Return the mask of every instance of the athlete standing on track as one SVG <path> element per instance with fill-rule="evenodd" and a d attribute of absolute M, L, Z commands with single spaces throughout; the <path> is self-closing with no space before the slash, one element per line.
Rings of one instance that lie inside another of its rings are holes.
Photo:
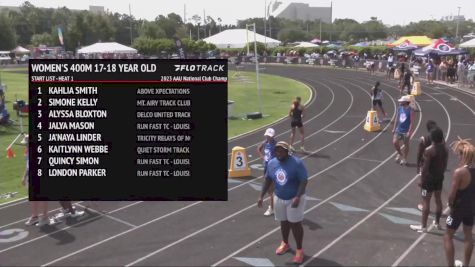
<path fill-rule="evenodd" d="M 301 137 L 301 150 L 305 152 L 304 141 L 304 131 L 302 119 L 303 119 L 305 107 L 301 104 L 301 99 L 300 97 L 296 97 L 292 104 L 289 113 L 290 118 L 291 116 L 291 127 L 290 146 L 290 150 L 294 150 L 293 145 L 294 140 L 295 136 L 295 132 L 296 128 L 299 128 L 300 133 Z"/>
<path fill-rule="evenodd" d="M 282 241 L 280 245 L 276 250 L 276 255 L 281 255 L 287 252 L 290 248 L 288 239 L 291 229 L 296 241 L 297 250 L 293 262 L 299 264 L 303 262 L 304 255 L 302 246 L 304 233 L 302 222 L 304 218 L 304 214 L 306 201 L 305 193 L 308 176 L 306 168 L 302 161 L 298 158 L 289 154 L 289 145 L 282 141 L 277 143 L 275 149 L 276 157 L 269 162 L 265 180 L 262 190 L 257 202 L 257 206 L 261 209 L 263 202 L 263 198 L 273 181 L 275 188 L 275 197 L 274 201 L 275 209 L 275 219 L 279 221 L 281 226 Z"/>
<path fill-rule="evenodd" d="M 453 175 L 451 188 L 449 196 L 448 204 L 451 209 L 451 212 L 446 221 L 447 225 L 447 229 L 444 238 L 444 243 L 447 262 L 448 266 L 454 266 L 454 248 L 453 237 L 461 223 L 463 223 L 464 243 L 465 248 L 463 266 L 469 266 L 471 256 L 473 249 L 472 230 L 474 222 L 475 208 L 474 199 L 475 201 L 475 148 L 471 143 L 466 140 L 462 140 L 460 139 L 452 144 L 452 149 L 459 157 L 459 167 L 454 171 Z"/>
<path fill-rule="evenodd" d="M 427 120 L 426 127 L 429 134 L 425 136 L 420 137 L 419 141 L 419 145 L 417 155 L 417 174 L 421 175 L 421 169 L 423 165 L 423 156 L 425 149 L 431 145 L 432 141 L 431 142 L 430 131 L 433 129 L 437 126 L 436 122 L 431 120 Z M 423 206 L 421 202 L 419 205 L 418 203 L 418 209 L 422 211 Z"/>
<path fill-rule="evenodd" d="M 373 110 L 375 110 L 382 115 L 378 115 L 379 121 L 379 123 L 381 123 L 386 120 L 387 116 L 387 114 L 384 110 L 383 106 L 382 105 L 382 100 L 383 96 L 382 91 L 379 87 L 380 86 L 380 82 L 378 80 L 373 87 L 371 91 L 372 99 Z M 381 118 L 384 118 L 382 121 Z"/>
<path fill-rule="evenodd" d="M 396 118 L 393 129 L 393 144 L 396 150 L 397 154 L 395 161 L 403 165 L 407 164 L 407 158 L 409 151 L 409 140 L 411 136 L 412 132 L 414 117 L 414 113 L 412 109 L 409 105 L 410 103 L 410 97 L 406 95 L 401 97 L 398 101 L 401 104 L 397 111 Z M 401 151 L 400 141 L 402 141 L 404 145 L 404 152 Z"/>
<path fill-rule="evenodd" d="M 421 173 L 421 179 L 420 183 L 423 207 L 422 212 L 422 218 L 421 225 L 410 225 L 410 228 L 415 231 L 422 232 L 427 232 L 427 224 L 430 208 L 430 202 L 433 192 L 434 192 L 436 203 L 436 215 L 433 223 L 436 228 L 440 230 L 441 228 L 439 223 L 442 212 L 442 208 L 441 193 L 443 185 L 444 173 L 446 171 L 448 158 L 448 150 L 445 145 L 442 129 L 437 127 L 432 129 L 430 133 L 432 143 L 429 147 L 425 149 L 423 165 Z"/>
<path fill-rule="evenodd" d="M 267 168 L 269 161 L 275 157 L 275 148 L 276 142 L 274 138 L 273 138 L 275 134 L 275 130 L 271 128 L 268 128 L 265 132 L 264 136 L 266 137 L 266 140 L 257 147 L 257 151 L 260 156 L 264 161 L 264 176 L 265 176 L 267 169 Z M 269 188 L 268 193 L 270 198 L 269 201 L 269 206 L 267 210 L 265 211 L 264 216 L 269 216 L 273 214 L 274 214 L 273 193 L 273 186 L 272 184 Z"/>

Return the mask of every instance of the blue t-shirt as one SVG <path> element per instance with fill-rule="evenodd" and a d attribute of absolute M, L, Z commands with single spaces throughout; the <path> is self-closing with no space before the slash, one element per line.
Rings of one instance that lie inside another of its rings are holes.
<path fill-rule="evenodd" d="M 401 106 L 398 110 L 398 116 L 397 121 L 398 125 L 396 131 L 396 132 L 400 134 L 404 134 L 408 133 L 411 121 L 411 107 L 407 106 L 409 107 L 405 108 Z"/>
<path fill-rule="evenodd" d="M 286 160 L 282 162 L 275 158 L 269 161 L 267 170 L 266 175 L 266 179 L 272 180 L 275 186 L 275 194 L 281 199 L 285 200 L 289 200 L 297 196 L 297 194 L 300 182 L 308 179 L 307 171 L 301 159 L 291 155 Z"/>
<path fill-rule="evenodd" d="M 268 162 L 273 158 L 275 157 L 275 144 L 276 144 L 275 140 L 270 142 L 266 141 L 265 140 L 263 147 L 264 161 L 264 165 L 267 166 Z"/>

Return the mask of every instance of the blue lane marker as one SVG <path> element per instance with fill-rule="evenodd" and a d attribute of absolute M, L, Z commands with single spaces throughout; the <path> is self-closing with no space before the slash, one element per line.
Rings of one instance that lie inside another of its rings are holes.
<path fill-rule="evenodd" d="M 275 266 L 269 259 L 265 258 L 254 258 L 238 257 L 234 257 L 234 259 L 235 259 L 250 265 L 253 266 L 269 266 L 273 267 Z"/>
<path fill-rule="evenodd" d="M 338 203 L 334 202 L 329 202 L 334 206 L 342 211 L 357 212 L 368 212 L 368 210 L 355 207 Z"/>
<path fill-rule="evenodd" d="M 262 185 L 260 184 L 253 183 L 249 183 L 249 187 L 250 186 L 255 190 L 260 192 L 262 189 Z"/>
<path fill-rule="evenodd" d="M 306 199 L 309 201 L 321 201 L 321 199 L 315 198 L 310 196 L 306 196 Z"/>
<path fill-rule="evenodd" d="M 407 208 L 391 207 L 387 207 L 387 209 L 396 211 L 410 214 L 414 215 L 421 216 L 422 212 L 417 209 L 413 208 Z"/>
<path fill-rule="evenodd" d="M 399 217 L 390 215 L 389 214 L 381 213 L 379 214 L 384 217 L 393 223 L 398 224 L 408 225 L 413 224 L 418 224 L 422 223 L 420 221 L 416 221 Z"/>

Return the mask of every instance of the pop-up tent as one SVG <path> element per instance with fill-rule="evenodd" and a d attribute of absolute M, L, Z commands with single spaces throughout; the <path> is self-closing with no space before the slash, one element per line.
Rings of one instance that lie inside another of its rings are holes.
<path fill-rule="evenodd" d="M 453 47 L 453 46 L 446 42 L 442 39 L 439 39 L 432 44 L 428 46 L 415 50 L 414 53 L 417 56 L 425 56 L 431 54 L 429 55 L 442 56 L 451 56 L 463 54 L 467 53 L 466 51 Z"/>
<path fill-rule="evenodd" d="M 295 46 L 292 47 L 299 48 L 308 48 L 319 47 L 319 45 L 309 42 L 297 42 Z"/>
<path fill-rule="evenodd" d="M 124 54 L 136 54 L 137 50 L 133 48 L 114 42 L 106 42 L 104 43 L 96 43 L 89 46 L 84 47 L 78 50 L 78 54 L 90 54 L 103 53 Z"/>
<path fill-rule="evenodd" d="M 11 51 L 12 52 L 16 54 L 26 54 L 30 53 L 30 50 L 27 49 L 21 46 L 17 46 L 16 48 Z"/>
<path fill-rule="evenodd" d="M 411 51 L 416 49 L 419 47 L 416 45 L 412 44 L 409 40 L 405 40 L 404 42 L 394 47 L 393 48 L 394 51 Z"/>
<path fill-rule="evenodd" d="M 460 44 L 460 47 L 465 48 L 474 48 L 475 46 L 475 38 L 472 39 Z"/>
<path fill-rule="evenodd" d="M 407 40 L 411 43 L 418 46 L 426 46 L 432 44 L 433 40 L 426 36 L 405 36 L 401 37 L 397 40 L 387 45 L 390 47 L 398 46 L 399 45 Z"/>
<path fill-rule="evenodd" d="M 248 42 L 250 43 L 254 42 L 254 32 L 244 29 L 229 29 L 204 39 L 205 42 L 214 44 L 218 48 L 242 48 L 246 47 Z M 259 34 L 256 33 L 256 41 L 262 43 L 266 43 L 268 48 L 269 47 L 271 48 L 279 46 L 281 42 L 278 40 Z"/>

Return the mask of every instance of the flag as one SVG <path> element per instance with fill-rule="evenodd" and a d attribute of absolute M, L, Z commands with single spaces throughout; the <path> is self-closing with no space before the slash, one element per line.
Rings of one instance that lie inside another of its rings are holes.
<path fill-rule="evenodd" d="M 58 27 L 57 30 L 58 30 L 58 34 L 59 40 L 61 45 L 64 45 L 63 35 L 60 27 Z"/>
<path fill-rule="evenodd" d="M 12 158 L 16 156 L 12 148 L 13 147 L 9 147 L 7 150 L 7 158 Z"/>

